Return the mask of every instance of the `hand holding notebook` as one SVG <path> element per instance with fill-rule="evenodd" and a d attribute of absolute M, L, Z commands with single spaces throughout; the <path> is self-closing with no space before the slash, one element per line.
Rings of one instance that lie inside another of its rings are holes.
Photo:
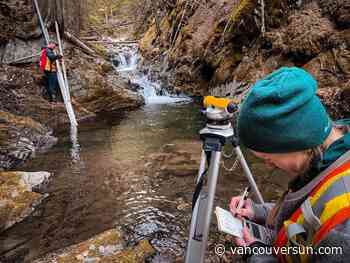
<path fill-rule="evenodd" d="M 215 213 L 217 217 L 219 231 L 232 235 L 239 238 L 243 238 L 243 232 L 244 224 L 246 224 L 249 230 L 250 234 L 254 237 L 259 241 L 266 244 L 269 244 L 273 231 L 263 226 L 256 224 L 251 221 L 235 217 L 228 211 L 219 207 L 216 207 Z"/>

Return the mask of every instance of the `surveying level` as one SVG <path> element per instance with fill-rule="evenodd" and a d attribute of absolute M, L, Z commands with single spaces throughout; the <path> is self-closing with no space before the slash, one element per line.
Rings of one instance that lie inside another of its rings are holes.
<path fill-rule="evenodd" d="M 263 203 L 263 199 L 240 148 L 231 123 L 234 114 L 238 109 L 235 103 L 228 99 L 209 96 L 204 99 L 205 114 L 206 118 L 206 126 L 200 132 L 200 137 L 203 142 L 200 165 L 198 175 L 196 182 L 196 188 L 193 195 L 192 208 L 192 216 L 190 232 L 186 255 L 186 263 L 200 263 L 204 262 L 206 251 L 216 188 L 220 165 L 221 156 L 224 146 L 228 144 L 232 144 L 237 157 L 249 182 L 258 202 Z M 205 176 L 207 175 L 207 191 L 203 190 Z"/>

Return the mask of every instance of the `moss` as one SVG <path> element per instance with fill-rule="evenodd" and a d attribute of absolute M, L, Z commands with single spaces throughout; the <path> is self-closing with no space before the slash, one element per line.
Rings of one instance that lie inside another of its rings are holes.
<path fill-rule="evenodd" d="M 237 7 L 236 5 L 231 12 L 229 22 L 231 24 L 229 29 L 230 33 L 242 18 L 243 15 L 251 9 L 255 7 L 257 3 L 257 0 L 241 0 Z"/>
<path fill-rule="evenodd" d="M 85 262 L 84 258 L 87 257 L 94 258 L 98 258 L 98 261 L 106 263 L 111 262 L 125 263 L 132 262 L 144 262 L 145 258 L 151 255 L 155 252 L 151 245 L 146 240 L 142 241 L 135 247 L 129 248 L 125 250 L 120 252 L 116 251 L 116 253 L 108 256 L 101 255 L 99 251 L 99 247 L 116 246 L 122 246 L 122 238 L 120 233 L 117 230 L 113 229 L 104 232 L 101 234 L 77 245 L 72 246 L 70 252 L 66 253 L 58 258 L 58 263 Z M 93 247 L 96 249 L 89 249 Z"/>
<path fill-rule="evenodd" d="M 72 246 L 71 251 L 65 254 L 58 258 L 58 263 L 82 262 L 85 260 L 78 260 L 79 256 L 85 253 L 89 257 L 101 257 L 99 250 L 100 245 L 104 247 L 111 245 L 121 245 L 121 236 L 119 232 L 114 229 L 103 232 L 95 237 L 92 238 L 77 245 Z M 95 247 L 95 250 L 90 249 L 91 247 Z"/>
<path fill-rule="evenodd" d="M 14 222 L 19 221 L 24 217 L 31 212 L 32 205 L 41 198 L 41 194 L 36 193 L 29 191 L 22 181 L 22 177 L 20 173 L 14 172 L 0 172 L 0 200 L 2 200 L 3 204 L 0 209 L 0 214 L 1 222 L 0 229 L 2 229 L 11 226 Z"/>
<path fill-rule="evenodd" d="M 106 58 L 107 58 L 108 51 L 106 47 L 103 46 L 103 44 L 102 44 L 97 43 L 93 44 L 93 49 L 100 55 Z"/>
<path fill-rule="evenodd" d="M 151 48 L 153 43 L 156 38 L 157 35 L 156 30 L 156 26 L 154 23 L 145 34 L 143 38 L 141 39 L 140 44 L 140 48 L 142 51 L 146 51 Z"/>
<path fill-rule="evenodd" d="M 39 123 L 28 117 L 19 116 L 12 114 L 8 112 L 0 111 L 0 121 L 13 124 L 15 126 L 23 128 L 29 128 L 37 131 L 42 134 L 46 133 L 46 129 Z"/>
<path fill-rule="evenodd" d="M 105 262 L 109 262 L 128 263 L 145 262 L 145 259 L 155 253 L 154 249 L 147 240 L 143 240 L 139 242 L 139 243 L 135 248 L 131 248 L 113 257 L 107 258 Z"/>
<path fill-rule="evenodd" d="M 243 53 L 241 51 L 235 50 L 233 54 L 232 55 L 232 59 L 233 57 L 234 64 L 238 64 L 242 59 L 243 57 Z"/>
<path fill-rule="evenodd" d="M 214 67 L 218 67 L 222 62 L 223 61 L 225 56 L 224 53 L 225 52 L 220 52 L 217 56 L 216 54 L 216 59 L 214 60 L 213 65 Z"/>

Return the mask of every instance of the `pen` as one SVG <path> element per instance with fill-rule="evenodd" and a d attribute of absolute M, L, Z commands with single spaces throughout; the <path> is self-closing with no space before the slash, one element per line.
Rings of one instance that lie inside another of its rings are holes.
<path fill-rule="evenodd" d="M 246 187 L 242 195 L 241 196 L 240 200 L 237 206 L 236 211 L 237 211 L 243 207 L 244 202 L 247 198 L 249 193 L 250 187 Z M 234 217 L 236 215 L 235 213 Z"/>

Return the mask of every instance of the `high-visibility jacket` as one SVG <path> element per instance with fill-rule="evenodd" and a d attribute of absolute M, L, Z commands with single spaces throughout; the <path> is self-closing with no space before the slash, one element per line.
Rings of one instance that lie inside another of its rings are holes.
<path fill-rule="evenodd" d="M 313 189 L 308 197 L 303 203 L 292 215 L 288 220 L 284 221 L 283 226 L 280 230 L 275 241 L 274 247 L 298 247 L 302 249 L 307 246 L 315 248 L 327 235 L 333 229 L 337 226 L 343 224 L 350 219 L 350 150 L 339 159 L 331 168 L 319 176 L 323 177 Z M 304 254 L 295 254 L 291 253 L 287 255 L 279 253 L 278 257 L 281 262 L 309 262 L 310 255 Z"/>
<path fill-rule="evenodd" d="M 57 56 L 54 52 L 54 51 L 48 48 L 46 48 L 42 50 L 42 55 L 40 63 L 40 68 L 47 72 L 56 72 L 57 70 L 56 61 L 58 57 Z"/>

